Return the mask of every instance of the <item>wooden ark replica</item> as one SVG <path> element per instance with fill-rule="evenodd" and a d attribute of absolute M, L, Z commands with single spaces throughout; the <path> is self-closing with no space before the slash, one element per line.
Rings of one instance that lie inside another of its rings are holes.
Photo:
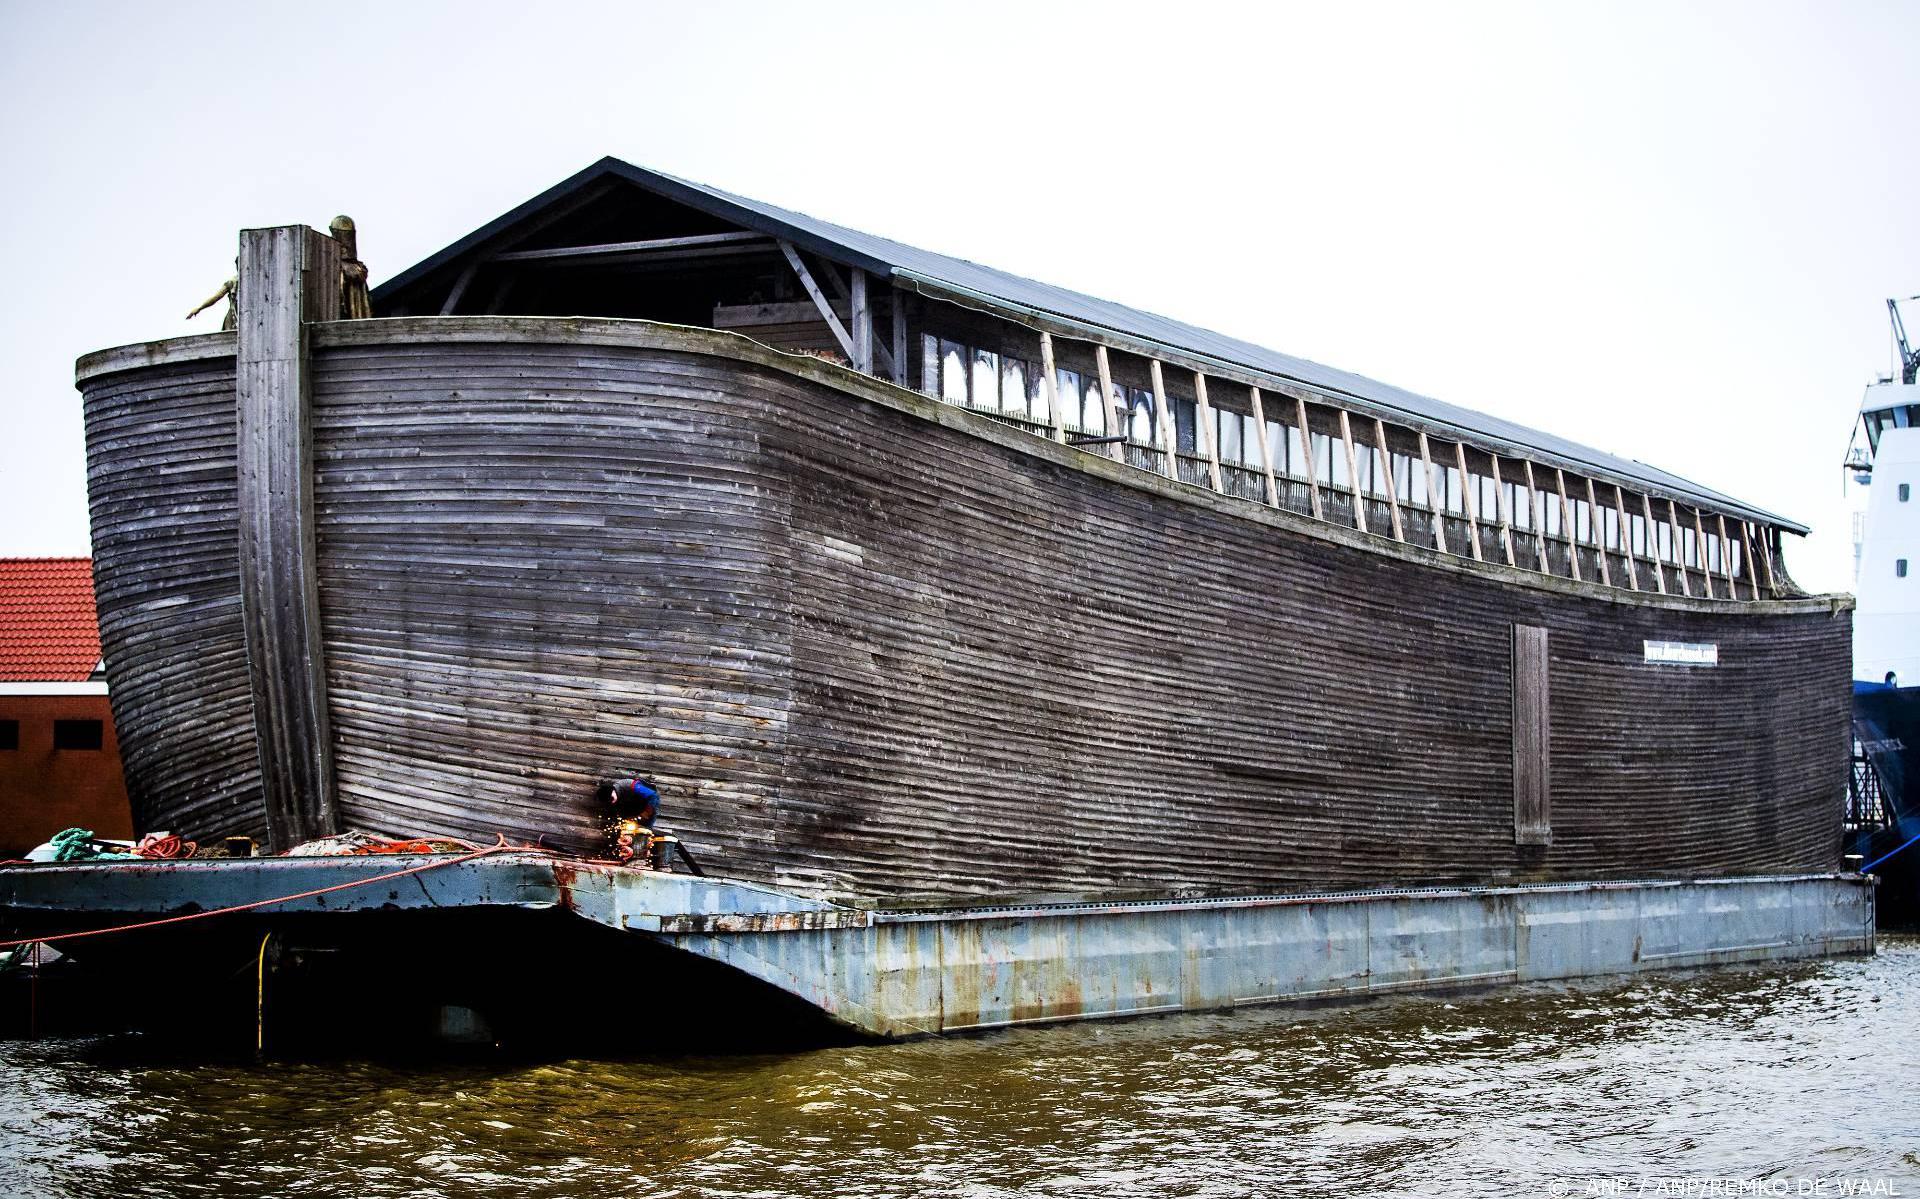
<path fill-rule="evenodd" d="M 595 782 L 636 771 L 663 786 L 663 818 L 711 872 L 806 895 L 900 906 L 933 896 L 1232 895 L 1349 887 L 1754 875 L 1834 869 L 1848 757 L 1850 604 L 1797 590 L 1779 556 L 1794 523 L 1648 466 L 1173 321 L 826 223 L 606 159 L 375 289 L 375 319 L 337 320 L 338 245 L 308 229 L 257 230 L 243 237 L 239 330 L 102 351 L 81 359 L 101 628 L 137 825 L 199 835 L 256 834 L 280 846 L 340 829 L 596 845 Z"/>

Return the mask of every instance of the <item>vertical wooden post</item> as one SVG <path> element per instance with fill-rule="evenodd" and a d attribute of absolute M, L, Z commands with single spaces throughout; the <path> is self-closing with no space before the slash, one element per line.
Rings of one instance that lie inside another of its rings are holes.
<path fill-rule="evenodd" d="M 1529 516 L 1536 547 L 1538 568 L 1542 573 L 1552 574 L 1545 535 L 1543 506 L 1538 497 L 1531 461 L 1523 459 L 1524 476 L 1528 499 Z"/>
<path fill-rule="evenodd" d="M 1616 514 L 1623 555 L 1627 569 L 1630 589 L 1638 591 L 1637 567 L 1631 544 L 1630 521 L 1624 505 L 1624 494 L 1620 486 L 1616 484 Z"/>
<path fill-rule="evenodd" d="M 1417 433 L 1419 448 L 1427 479 L 1427 495 L 1436 545 L 1440 552 L 1448 552 L 1444 528 L 1444 489 L 1440 484 L 1430 452 L 1429 440 L 1425 431 Z"/>
<path fill-rule="evenodd" d="M 1512 754 L 1515 844 L 1551 845 L 1551 790 L 1550 659 L 1546 627 L 1513 625 L 1512 674 Z"/>
<path fill-rule="evenodd" d="M 269 846 L 277 851 L 339 830 L 315 561 L 311 424 L 311 383 L 306 323 L 339 317 L 342 255 L 337 241 L 304 226 L 243 230 L 239 244 L 236 385 L 238 560 L 242 619 Z"/>
<path fill-rule="evenodd" d="M 1365 501 L 1357 471 L 1357 458 L 1351 432 L 1349 414 L 1344 408 L 1338 411 L 1340 431 L 1346 459 L 1349 467 L 1349 477 L 1356 529 L 1363 532 L 1368 531 L 1365 513 Z"/>
<path fill-rule="evenodd" d="M 1600 570 L 1601 580 L 1604 586 L 1611 587 L 1610 566 L 1604 542 L 1604 530 L 1602 526 L 1594 483 L 1590 476 L 1585 479 L 1590 518 L 1590 526 Z"/>
<path fill-rule="evenodd" d="M 896 287 L 892 291 L 890 308 L 892 355 L 892 380 L 898 387 L 908 387 L 906 297 L 904 290 Z"/>
<path fill-rule="evenodd" d="M 1755 532 L 1760 544 L 1762 559 L 1766 576 L 1769 595 L 1777 597 L 1779 590 L 1775 580 L 1772 566 L 1774 531 L 1770 526 L 1756 525 Z"/>
<path fill-rule="evenodd" d="M 1477 561 L 1484 560 L 1479 538 L 1477 511 L 1477 501 L 1464 452 L 1464 444 L 1456 441 L 1456 465 L 1462 478 L 1463 496 L 1463 509 L 1467 519 L 1472 557 Z"/>
<path fill-rule="evenodd" d="M 1266 497 L 1269 505 L 1279 507 L 1279 502 L 1273 456 L 1273 448 L 1269 440 L 1264 413 L 1262 392 L 1256 387 L 1250 387 L 1252 415 L 1255 425 L 1263 471 Z"/>
<path fill-rule="evenodd" d="M 1223 492 L 1220 467 L 1217 429 L 1208 396 L 1204 373 L 1196 371 L 1193 376 L 1196 395 L 1196 419 L 1201 445 L 1207 461 L 1210 485 L 1215 492 Z"/>
<path fill-rule="evenodd" d="M 1129 434 L 1130 414 L 1126 405 L 1121 402 L 1113 385 L 1107 348 L 1104 344 L 1095 343 L 1095 352 L 1098 382 L 1103 400 L 1103 409 L 1108 415 L 1107 436 L 1125 436 Z M 1106 449 L 1109 457 L 1121 462 L 1126 461 L 1125 442 L 1107 442 Z"/>
<path fill-rule="evenodd" d="M 1040 331 L 1041 368 L 1043 375 L 1043 394 L 1047 403 L 1052 440 L 1064 443 L 1065 435 L 1051 335 L 1045 331 Z"/>
<path fill-rule="evenodd" d="M 1383 422 L 1375 417 L 1374 426 L 1377 447 L 1385 476 L 1385 489 L 1389 510 L 1393 535 L 1396 541 L 1405 542 L 1402 517 L 1397 495 L 1397 486 L 1394 476 L 1392 456 Z"/>
<path fill-rule="evenodd" d="M 1504 485 L 1500 472 L 1498 455 L 1490 455 L 1491 476 L 1495 487 L 1496 509 L 1500 525 L 1500 530 L 1506 565 L 1517 566 L 1511 529 L 1511 512 L 1504 491 Z"/>
<path fill-rule="evenodd" d="M 1702 510 L 1696 506 L 1694 510 L 1698 551 L 1706 594 L 1709 599 L 1717 598 L 1714 585 Z"/>
<path fill-rule="evenodd" d="M 1653 566 L 1657 592 L 1666 594 L 1664 571 L 1658 549 L 1656 523 L 1652 514 L 1649 497 L 1642 493 L 1643 513 L 1647 531 L 1648 555 Z"/>
<path fill-rule="evenodd" d="M 1684 531 L 1677 514 L 1677 508 L 1671 497 L 1668 502 L 1670 523 L 1673 529 L 1673 554 L 1676 565 L 1676 572 L 1680 581 L 1682 594 L 1691 597 L 1691 591 L 1684 551 Z"/>
<path fill-rule="evenodd" d="M 856 370 L 868 374 L 873 374 L 874 352 L 874 326 L 868 292 L 868 275 L 863 269 L 853 268 L 851 274 L 851 316 L 853 324 L 853 364 Z"/>
<path fill-rule="evenodd" d="M 1303 398 L 1296 396 L 1296 408 L 1299 427 L 1299 435 L 1310 498 L 1311 513 L 1315 519 L 1324 519 L 1322 500 L 1318 489 L 1317 468 L 1312 451 L 1311 437 L 1307 419 L 1307 409 Z"/>
<path fill-rule="evenodd" d="M 1758 578 L 1759 571 L 1754 559 L 1753 546 L 1750 534 L 1750 522 L 1741 519 L 1738 523 L 1742 535 L 1741 542 L 1743 549 L 1743 568 L 1749 583 L 1750 591 L 1750 599 L 1759 600 Z"/>
<path fill-rule="evenodd" d="M 1556 485 L 1562 516 L 1563 533 L 1568 544 L 1571 577 L 1577 581 L 1582 581 L 1583 574 L 1578 555 L 1579 545 L 1573 513 L 1565 485 L 1564 470 L 1556 467 Z"/>
<path fill-rule="evenodd" d="M 1170 404 L 1164 383 L 1162 362 L 1153 358 L 1150 362 L 1150 372 L 1154 404 L 1162 451 L 1162 474 L 1169 478 L 1178 479 L 1176 452 L 1176 435 L 1170 409 Z"/>

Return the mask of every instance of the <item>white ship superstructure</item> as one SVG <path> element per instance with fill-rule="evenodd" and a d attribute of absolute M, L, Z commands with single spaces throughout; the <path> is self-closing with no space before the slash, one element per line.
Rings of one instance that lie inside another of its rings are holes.
<path fill-rule="evenodd" d="M 1920 685 L 1920 500 L 1915 493 L 1920 491 L 1920 385 L 1893 382 L 1870 385 L 1861 409 L 1867 445 L 1868 502 L 1857 548 L 1854 678 L 1860 681 Z"/>

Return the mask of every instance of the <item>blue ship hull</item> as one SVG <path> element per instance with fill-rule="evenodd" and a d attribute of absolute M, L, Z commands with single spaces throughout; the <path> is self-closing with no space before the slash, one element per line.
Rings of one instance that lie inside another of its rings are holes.
<path fill-rule="evenodd" d="M 1920 922 L 1920 688 L 1858 682 L 1854 683 L 1853 724 L 1855 763 L 1849 799 L 1846 854 L 1857 855 L 1860 870 L 1880 875 L 1880 911 L 1883 927 L 1913 927 Z"/>

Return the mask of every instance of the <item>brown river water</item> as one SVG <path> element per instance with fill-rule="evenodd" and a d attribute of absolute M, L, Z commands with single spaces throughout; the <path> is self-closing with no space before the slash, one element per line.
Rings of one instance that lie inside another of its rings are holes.
<path fill-rule="evenodd" d="M 1920 940 L 1883 936 L 1877 957 L 1669 974 L 1319 1008 L 1254 1010 L 1029 1029 L 970 1038 L 738 1057 L 674 1056 L 671 1029 L 647 1028 L 643 1012 L 582 994 L 581 1019 L 606 1021 L 609 1043 L 661 1049 L 655 1056 L 531 1063 L 210 1063 L 136 1037 L 0 1042 L 0 1194 L 63 1196 L 931 1196 L 1546 1195 L 1920 1195 Z"/>

